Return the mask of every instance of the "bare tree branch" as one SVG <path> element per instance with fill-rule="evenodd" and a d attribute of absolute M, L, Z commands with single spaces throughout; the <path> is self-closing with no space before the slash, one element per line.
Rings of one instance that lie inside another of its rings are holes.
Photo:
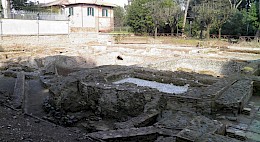
<path fill-rule="evenodd" d="M 231 0 L 229 0 L 231 9 L 233 8 L 233 5 Z"/>
<path fill-rule="evenodd" d="M 235 8 L 239 8 L 238 7 L 242 2 L 244 0 L 240 0 L 236 6 Z"/>

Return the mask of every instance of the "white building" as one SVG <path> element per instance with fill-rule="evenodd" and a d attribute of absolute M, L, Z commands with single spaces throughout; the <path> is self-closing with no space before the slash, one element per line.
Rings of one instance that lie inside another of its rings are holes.
<path fill-rule="evenodd" d="M 115 6 L 117 5 L 104 2 L 101 0 L 56 0 L 58 1 L 51 2 L 46 4 L 45 6 L 54 7 L 58 7 L 60 8 L 62 13 L 68 15 L 70 20 L 70 25 L 72 33 L 73 32 L 81 31 L 86 32 L 105 32 L 113 30 L 114 26 L 114 20 L 113 7 L 117 7 Z"/>

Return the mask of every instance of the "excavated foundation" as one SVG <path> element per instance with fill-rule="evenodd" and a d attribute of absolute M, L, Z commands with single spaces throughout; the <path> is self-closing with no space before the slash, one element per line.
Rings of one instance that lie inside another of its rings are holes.
<path fill-rule="evenodd" d="M 212 139 L 219 141 L 257 140 L 260 136 L 259 129 L 259 90 L 260 86 L 259 69 L 260 61 L 253 61 L 227 58 L 220 55 L 203 55 L 208 51 L 204 49 L 180 48 L 172 49 L 167 47 L 159 48 L 148 46 L 138 48 L 134 47 L 98 46 L 80 47 L 82 52 L 72 50 L 71 57 L 68 50 L 60 49 L 55 50 L 56 55 L 40 57 L 27 57 L 13 58 L 17 55 L 10 55 L 6 53 L 1 53 L 1 60 L 0 93 L 2 102 L 22 111 L 26 114 L 34 116 L 68 128 L 75 127 L 87 134 L 88 137 L 105 141 L 174 141 L 178 142 L 187 141 L 205 141 Z M 25 55 L 30 54 L 25 50 L 20 51 Z"/>

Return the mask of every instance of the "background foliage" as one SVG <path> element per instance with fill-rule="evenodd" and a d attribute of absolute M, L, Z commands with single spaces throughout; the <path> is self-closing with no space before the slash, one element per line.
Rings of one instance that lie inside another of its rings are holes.
<path fill-rule="evenodd" d="M 221 36 L 222 34 L 226 35 L 249 36 L 260 36 L 260 23 L 259 0 L 189 0 L 134 0 L 131 5 L 120 9 L 122 14 L 115 14 L 115 18 L 122 19 L 125 19 L 116 21 L 124 21 L 124 24 L 115 22 L 116 26 L 126 25 L 130 26 L 133 32 L 142 34 L 151 33 L 155 34 L 157 33 L 180 33 L 181 26 L 184 20 L 184 11 L 188 1 L 189 3 L 188 10 L 184 34 L 195 37 L 208 38 L 211 34 L 215 34 Z"/>

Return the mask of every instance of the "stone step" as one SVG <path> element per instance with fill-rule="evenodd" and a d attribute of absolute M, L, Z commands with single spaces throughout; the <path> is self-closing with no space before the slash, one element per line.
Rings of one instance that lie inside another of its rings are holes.
<path fill-rule="evenodd" d="M 215 100 L 216 108 L 218 110 L 224 110 L 239 113 L 243 110 L 243 108 L 247 103 L 251 97 L 253 92 L 253 81 L 251 80 L 239 80 L 236 82 L 226 90 Z"/>
<path fill-rule="evenodd" d="M 157 111 L 150 113 L 144 113 L 136 117 L 134 117 L 127 121 L 118 123 L 115 123 L 116 128 L 119 129 L 124 129 L 138 127 L 144 127 L 149 124 L 156 121 L 156 119 L 159 114 L 159 112 Z"/>
<path fill-rule="evenodd" d="M 155 141 L 159 136 L 174 137 L 175 137 L 178 132 L 167 129 L 163 129 L 157 128 L 153 126 L 150 126 L 148 127 L 133 128 L 127 129 L 120 129 L 116 130 L 102 131 L 91 133 L 88 134 L 89 137 L 106 141 Z"/>

